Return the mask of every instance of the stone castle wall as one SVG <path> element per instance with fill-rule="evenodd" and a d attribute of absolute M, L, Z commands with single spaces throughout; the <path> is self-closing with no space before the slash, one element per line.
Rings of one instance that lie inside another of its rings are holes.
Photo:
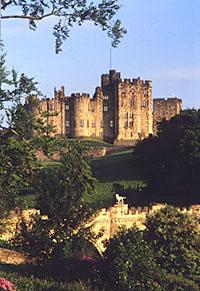
<path fill-rule="evenodd" d="M 162 98 L 158 98 L 153 100 L 153 117 L 154 115 L 153 122 L 153 129 L 155 135 L 157 132 L 157 127 L 159 122 L 164 119 L 169 120 L 174 116 L 181 113 L 182 107 L 182 100 L 176 97 L 172 98 L 167 98 L 169 99 Z"/>
<path fill-rule="evenodd" d="M 86 93 L 79 93 L 73 94 L 69 97 L 65 95 L 63 86 L 60 90 L 54 92 L 54 98 L 48 99 L 43 98 L 40 102 L 34 95 L 33 103 L 29 97 L 25 106 L 37 117 L 41 117 L 46 112 L 48 112 L 48 117 L 42 117 L 42 119 L 46 125 L 51 125 L 55 128 L 51 135 L 66 136 L 72 138 L 95 138 L 120 145 L 126 144 L 130 145 L 143 138 L 148 137 L 149 134 L 156 133 L 157 124 L 164 118 L 168 119 L 181 112 L 181 100 L 177 98 L 159 99 L 154 99 L 153 105 L 154 109 L 152 114 L 152 82 L 138 79 L 121 79 L 120 73 L 114 70 L 110 70 L 109 74 L 103 74 L 101 77 L 101 87 L 97 87 L 93 99 Z"/>
<path fill-rule="evenodd" d="M 156 204 L 149 207 L 133 207 L 129 208 L 128 204 L 120 203 L 116 203 L 114 206 L 107 209 L 105 208 L 101 209 L 91 220 L 88 225 L 92 225 L 94 233 L 97 234 L 102 233 L 102 236 L 96 241 L 96 246 L 101 253 L 105 248 L 105 241 L 110 239 L 119 229 L 123 227 L 128 229 L 136 225 L 140 230 L 145 229 L 145 221 L 148 214 L 151 214 L 166 206 L 165 204 Z M 11 239 L 19 230 L 19 224 L 22 218 L 27 222 L 31 228 L 31 223 L 36 216 L 40 215 L 38 210 L 34 209 L 27 209 L 29 210 L 16 211 L 12 211 L 9 218 L 6 221 L 6 225 L 4 233 L 0 237 L 0 239 L 7 240 Z M 181 208 L 180 211 L 188 213 L 192 215 L 194 214 L 200 217 L 200 205 L 194 205 L 188 208 Z M 47 219 L 47 217 L 43 215 L 42 219 Z M 24 260 L 24 257 L 22 257 L 22 264 Z M 15 258 L 18 258 L 17 253 Z M 19 261 L 20 259 L 20 253 L 19 255 Z"/>
<path fill-rule="evenodd" d="M 0 247 L 0 264 L 10 264 L 14 265 L 27 264 L 32 264 L 36 263 L 36 258 L 32 258 L 28 255 L 20 252 Z"/>
<path fill-rule="evenodd" d="M 99 211 L 97 215 L 94 219 L 94 232 L 96 233 L 103 232 L 103 236 L 99 238 L 96 244 L 100 252 L 105 249 L 105 241 L 110 239 L 119 229 L 123 227 L 127 229 L 135 226 L 140 229 L 145 229 L 145 222 L 148 215 L 154 213 L 160 209 L 165 207 L 165 204 L 156 204 L 149 207 L 133 207 L 129 208 L 127 204 L 119 203 L 108 209 L 103 208 Z M 180 208 L 180 211 L 189 213 L 190 214 L 195 214 L 200 218 L 200 205 L 195 205 L 188 208 Z"/>

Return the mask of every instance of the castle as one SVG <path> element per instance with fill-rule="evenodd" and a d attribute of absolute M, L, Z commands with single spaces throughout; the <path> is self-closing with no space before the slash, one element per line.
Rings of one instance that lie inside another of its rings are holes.
<path fill-rule="evenodd" d="M 154 204 L 150 206 L 142 207 L 131 207 L 123 201 L 116 202 L 112 207 L 107 209 L 105 208 L 100 209 L 88 222 L 87 226 L 92 226 L 93 232 L 97 235 L 101 233 L 102 235 L 97 240 L 95 244 L 98 250 L 101 252 L 105 250 L 105 241 L 108 240 L 122 228 L 128 229 L 133 227 L 134 225 L 141 230 L 145 229 L 145 222 L 148 215 L 155 213 L 159 210 L 167 206 L 166 204 Z M 0 239 L 6 241 L 13 238 L 19 230 L 19 226 L 22 219 L 26 221 L 31 228 L 31 226 L 35 216 L 40 216 L 40 211 L 35 209 L 24 209 L 26 210 L 15 209 L 10 212 L 9 218 L 5 219 L 6 224 L 7 226 L 4 231 L 0 236 Z M 190 215 L 200 218 L 200 205 L 192 205 L 189 207 L 185 207 L 179 208 L 180 212 L 188 213 Z M 45 220 L 49 218 L 45 215 L 40 217 Z"/>
<path fill-rule="evenodd" d="M 156 127 L 158 122 L 164 118 L 169 119 L 175 115 L 180 113 L 182 104 L 182 100 L 177 98 L 159 99 L 154 99 L 152 105 L 152 82 L 148 80 L 132 79 L 122 79 L 120 73 L 114 70 L 110 70 L 108 74 L 101 75 L 101 86 L 96 88 L 92 99 L 89 94 L 81 93 L 71 94 L 71 96 L 65 96 L 63 85 L 60 90 L 54 90 L 54 95 L 53 99 L 45 98 L 38 100 L 37 96 L 31 96 L 26 101 L 26 107 L 29 111 L 33 112 L 35 116 L 41 117 L 41 113 L 48 112 L 46 116 L 46 123 L 53 126 L 56 130 L 50 135 L 65 136 L 69 138 L 92 138 L 99 139 L 116 144 L 133 144 L 137 141 L 149 136 L 149 134 L 156 133 Z M 153 105 L 154 111 L 151 110 Z"/>

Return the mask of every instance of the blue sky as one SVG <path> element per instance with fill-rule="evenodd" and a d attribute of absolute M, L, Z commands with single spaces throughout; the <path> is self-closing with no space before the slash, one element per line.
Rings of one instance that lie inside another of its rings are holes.
<path fill-rule="evenodd" d="M 175 95 L 182 98 L 184 108 L 191 107 L 200 108 L 200 0 L 118 0 L 123 5 L 118 15 L 127 30 L 126 35 L 117 49 L 112 49 L 112 68 L 121 71 L 123 78 L 137 78 L 153 80 L 153 97 L 169 97 Z M 54 87 L 65 86 L 67 96 L 73 92 L 87 92 L 93 94 L 95 87 L 100 84 L 100 75 L 109 71 L 109 54 L 110 42 L 105 33 L 95 26 L 89 23 L 72 29 L 70 38 L 65 42 L 62 53 L 56 55 L 54 51 L 54 42 L 51 29 L 54 19 L 42 21 L 35 32 L 29 30 L 25 20 L 2 20 L 2 38 L 5 45 L 9 67 L 14 67 L 19 71 L 35 77 L 43 94 L 52 98 Z"/>

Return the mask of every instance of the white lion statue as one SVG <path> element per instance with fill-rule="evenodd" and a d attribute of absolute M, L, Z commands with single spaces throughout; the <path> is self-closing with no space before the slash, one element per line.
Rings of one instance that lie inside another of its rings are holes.
<path fill-rule="evenodd" d="M 122 196 L 121 196 L 118 194 L 115 195 L 117 202 L 117 204 L 124 204 L 124 199 L 126 199 L 126 197 Z"/>

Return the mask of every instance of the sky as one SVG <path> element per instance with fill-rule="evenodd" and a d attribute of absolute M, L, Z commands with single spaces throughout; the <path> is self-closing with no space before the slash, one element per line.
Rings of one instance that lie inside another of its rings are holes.
<path fill-rule="evenodd" d="M 153 81 L 153 97 L 180 97 L 183 101 L 183 108 L 200 108 L 200 0 L 119 0 L 121 8 L 117 16 L 122 22 L 127 31 L 118 48 L 112 50 L 112 68 L 121 72 L 123 78 L 139 78 Z M 40 22 L 36 31 L 29 31 L 27 20 L 2 20 L 2 37 L 7 55 L 8 66 L 35 78 L 43 94 L 48 97 L 53 97 L 54 87 L 58 89 L 64 84 L 66 96 L 76 92 L 87 92 L 92 95 L 96 86 L 100 85 L 100 75 L 108 72 L 110 68 L 110 40 L 105 33 L 91 23 L 87 23 L 81 27 L 77 26 L 71 30 L 70 38 L 63 44 L 63 50 L 59 55 L 55 54 L 52 27 L 55 20 L 51 18 Z"/>

